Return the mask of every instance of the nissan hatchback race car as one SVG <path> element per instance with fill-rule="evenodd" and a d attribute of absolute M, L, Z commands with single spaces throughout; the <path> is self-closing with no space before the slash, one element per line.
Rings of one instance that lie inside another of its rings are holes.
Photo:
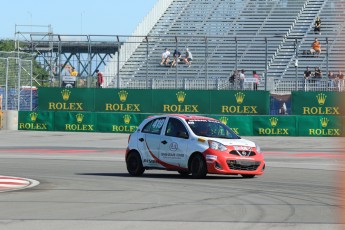
<path fill-rule="evenodd" d="M 133 176 L 141 176 L 146 169 L 156 169 L 173 170 L 178 172 L 184 176 L 191 174 L 193 178 L 203 178 L 208 174 L 216 174 L 239 175 L 248 178 L 263 174 L 265 167 L 264 157 L 260 150 L 259 146 L 252 142 L 241 138 L 232 131 L 229 127 L 217 120 L 209 117 L 191 115 L 172 114 L 168 115 L 164 115 L 148 117 L 139 125 L 137 130 L 129 136 L 128 145 L 126 152 L 126 163 L 129 174 Z"/>

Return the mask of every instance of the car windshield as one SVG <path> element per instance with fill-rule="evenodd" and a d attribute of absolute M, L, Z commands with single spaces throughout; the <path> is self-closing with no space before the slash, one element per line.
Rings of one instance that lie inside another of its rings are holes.
<path fill-rule="evenodd" d="M 216 138 L 236 139 L 240 139 L 240 137 L 233 132 L 229 127 L 222 123 L 215 120 L 187 120 L 187 123 L 194 133 L 199 136 L 209 137 Z"/>

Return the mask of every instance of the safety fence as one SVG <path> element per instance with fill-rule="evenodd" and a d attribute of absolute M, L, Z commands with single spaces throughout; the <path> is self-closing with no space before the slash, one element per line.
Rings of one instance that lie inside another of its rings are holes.
<path fill-rule="evenodd" d="M 2 97 L 2 101 L 1 105 L 3 110 L 33 110 L 37 105 L 37 88 L 33 86 L 32 70 L 33 68 L 31 60 L 26 60 L 21 57 L 0 58 L 0 94 Z"/>

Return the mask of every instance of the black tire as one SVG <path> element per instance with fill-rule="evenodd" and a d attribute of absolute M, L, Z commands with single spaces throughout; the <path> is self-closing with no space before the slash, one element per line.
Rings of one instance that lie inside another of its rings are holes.
<path fill-rule="evenodd" d="M 248 174 L 242 174 L 241 176 L 244 178 L 254 178 L 255 176 L 256 175 Z"/>
<path fill-rule="evenodd" d="M 190 169 L 193 178 L 198 179 L 205 178 L 207 173 L 207 168 L 206 163 L 202 155 L 198 154 L 199 155 L 195 155 L 191 161 Z"/>
<path fill-rule="evenodd" d="M 191 173 L 188 171 L 178 171 L 178 172 L 182 177 L 186 177 Z"/>
<path fill-rule="evenodd" d="M 141 158 L 139 154 L 140 153 L 134 152 L 130 152 L 126 160 L 127 169 L 130 175 L 135 176 L 141 176 L 144 172 L 145 170 L 143 166 Z"/>

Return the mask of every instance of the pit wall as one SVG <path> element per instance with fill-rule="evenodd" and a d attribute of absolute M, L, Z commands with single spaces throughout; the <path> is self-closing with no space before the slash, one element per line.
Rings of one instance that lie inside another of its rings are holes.
<path fill-rule="evenodd" d="M 20 111 L 18 118 L 18 130 L 25 130 L 65 131 L 78 132 L 93 132 L 130 133 L 134 131 L 144 118 L 154 114 L 177 113 L 198 114 L 216 118 L 233 129 L 238 134 L 242 136 L 344 136 L 345 111 L 343 103 L 338 98 L 344 98 L 344 93 L 334 92 L 292 92 L 288 110 L 294 115 L 287 115 L 286 111 L 279 114 L 270 114 L 270 93 L 265 91 L 232 91 L 178 90 L 135 90 L 113 89 L 77 89 L 39 88 L 39 109 L 35 111 Z M 281 111 L 284 111 L 283 105 Z"/>

